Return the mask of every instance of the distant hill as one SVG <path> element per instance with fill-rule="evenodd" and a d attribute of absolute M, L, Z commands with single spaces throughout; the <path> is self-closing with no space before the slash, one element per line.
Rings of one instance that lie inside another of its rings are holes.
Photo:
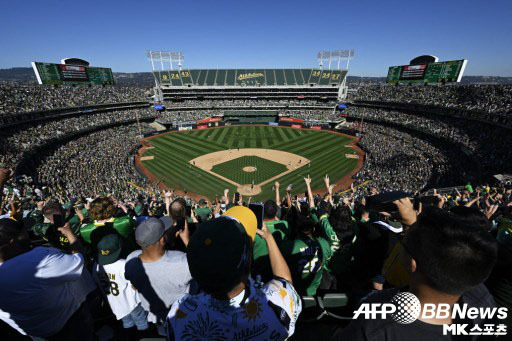
<path fill-rule="evenodd" d="M 141 86 L 146 87 L 154 85 L 154 79 L 151 72 L 142 72 L 132 73 L 114 72 L 114 76 L 116 80 L 117 84 L 125 86 Z M 32 68 L 28 67 L 27 68 L 19 67 L 18 68 L 0 69 L 0 81 L 5 81 L 24 82 L 35 83 L 36 79 Z M 482 76 L 464 76 L 460 82 L 464 84 L 512 84 L 512 77 Z M 347 76 L 347 82 L 349 85 L 366 84 L 378 84 L 385 83 L 386 77 L 369 77 Z"/>

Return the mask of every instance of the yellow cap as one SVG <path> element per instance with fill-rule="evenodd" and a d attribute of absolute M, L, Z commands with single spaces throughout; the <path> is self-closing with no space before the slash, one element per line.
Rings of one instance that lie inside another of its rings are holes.
<path fill-rule="evenodd" d="M 239 221 L 244 227 L 247 233 L 251 238 L 254 242 L 257 228 L 257 219 L 255 215 L 249 208 L 242 206 L 234 206 L 225 212 L 222 216 L 228 216 L 233 218 Z"/>

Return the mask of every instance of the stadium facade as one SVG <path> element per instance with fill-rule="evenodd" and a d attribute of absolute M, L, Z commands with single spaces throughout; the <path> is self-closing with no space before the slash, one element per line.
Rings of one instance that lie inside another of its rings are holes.
<path fill-rule="evenodd" d="M 155 79 L 155 99 L 162 101 L 188 99 L 221 99 L 225 98 L 250 99 L 270 98 L 279 99 L 293 98 L 337 100 L 346 98 L 347 92 L 346 80 L 347 70 L 307 69 L 185 69 L 181 70 L 169 70 L 153 71 Z"/>

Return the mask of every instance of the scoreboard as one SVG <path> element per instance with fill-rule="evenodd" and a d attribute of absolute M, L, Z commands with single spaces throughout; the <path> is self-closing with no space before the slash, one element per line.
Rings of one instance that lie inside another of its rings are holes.
<path fill-rule="evenodd" d="M 82 84 L 105 85 L 111 85 L 115 84 L 113 74 L 111 68 L 92 67 L 77 65 L 59 64 L 36 62 L 32 62 L 32 66 L 39 84 L 52 84 L 56 85 L 67 84 Z"/>
<path fill-rule="evenodd" d="M 427 83 L 454 82 L 460 82 L 468 60 L 456 60 L 454 61 L 437 62 L 433 63 L 415 65 L 393 66 L 389 68 L 387 78 L 387 83 L 418 83 L 416 82 Z"/>

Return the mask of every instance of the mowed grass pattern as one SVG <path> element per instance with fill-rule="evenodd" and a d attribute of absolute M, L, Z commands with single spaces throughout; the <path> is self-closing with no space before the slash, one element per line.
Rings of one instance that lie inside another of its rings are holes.
<path fill-rule="evenodd" d="M 285 189 L 288 184 L 293 184 L 293 193 L 304 194 L 305 186 L 303 178 L 309 174 L 313 178 L 312 185 L 313 189 L 323 188 L 323 177 L 328 173 L 332 183 L 336 182 L 356 167 L 358 160 L 345 158 L 345 154 L 355 152 L 352 148 L 344 147 L 352 140 L 339 134 L 333 134 L 326 131 L 300 130 L 291 128 L 264 126 L 230 126 L 220 128 L 175 132 L 150 139 L 149 143 L 156 148 L 146 150 L 143 156 L 155 156 L 154 160 L 142 161 L 146 168 L 170 187 L 204 195 L 212 199 L 217 195 L 221 196 L 225 188 L 229 188 L 232 194 L 236 187 L 188 163 L 193 158 L 216 151 L 241 148 L 260 148 L 281 150 L 299 155 L 311 160 L 312 163 L 278 178 L 282 188 L 281 196 L 285 196 Z M 261 201 L 276 197 L 272 189 L 273 184 L 269 183 L 262 188 L 262 192 L 252 199 Z"/>
<path fill-rule="evenodd" d="M 239 184 L 251 184 L 253 180 L 256 185 L 279 174 L 287 171 L 287 167 L 282 164 L 255 156 L 243 156 L 236 159 L 232 160 L 213 166 L 211 170 L 216 173 L 221 175 Z M 256 167 L 257 171 L 249 172 L 244 171 L 243 168 L 248 166 Z"/>

